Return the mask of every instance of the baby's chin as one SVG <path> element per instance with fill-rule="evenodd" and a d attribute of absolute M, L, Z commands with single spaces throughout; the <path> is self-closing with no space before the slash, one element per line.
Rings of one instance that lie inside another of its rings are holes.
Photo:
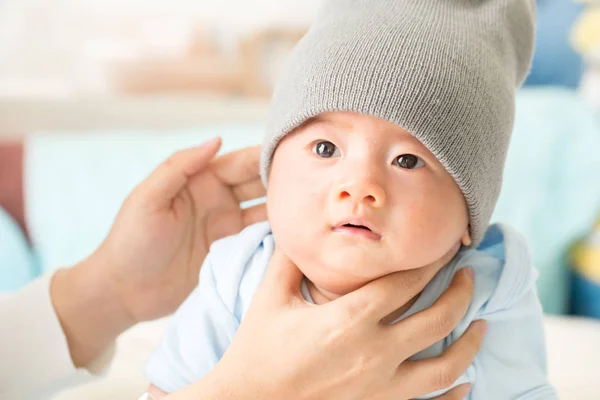
<path fill-rule="evenodd" d="M 317 287 L 326 292 L 340 296 L 351 292 L 378 278 L 393 272 L 405 269 L 405 263 L 388 253 L 366 251 L 359 248 L 348 249 L 328 248 L 324 246 L 300 247 L 295 242 L 295 246 L 284 246 L 282 249 L 298 267 L 303 274 Z"/>
<path fill-rule="evenodd" d="M 302 272 L 318 292 L 322 294 L 328 301 L 355 291 L 376 279 L 395 272 L 420 268 L 431 264 L 411 259 L 397 259 L 388 254 L 386 258 L 369 255 L 364 257 L 360 252 L 355 252 L 347 257 L 338 255 L 330 258 L 325 254 L 314 254 L 310 257 L 306 257 L 306 253 L 297 258 L 291 257 Z M 456 249 L 453 249 L 443 257 L 432 263 L 445 265 L 456 253 Z"/>
<path fill-rule="evenodd" d="M 297 264 L 302 272 L 315 288 L 329 300 L 348 294 L 364 286 L 374 280 L 390 273 L 385 271 L 377 271 L 373 269 L 365 271 L 360 268 L 344 268 L 314 263 L 305 263 L 303 264 Z"/>
<path fill-rule="evenodd" d="M 371 281 L 363 280 L 359 282 L 355 281 L 344 281 L 346 282 L 338 281 L 333 282 L 330 280 L 311 280 L 307 275 L 307 279 L 309 279 L 313 287 L 323 296 L 328 300 L 333 300 L 337 298 L 345 295 L 359 289 Z"/>

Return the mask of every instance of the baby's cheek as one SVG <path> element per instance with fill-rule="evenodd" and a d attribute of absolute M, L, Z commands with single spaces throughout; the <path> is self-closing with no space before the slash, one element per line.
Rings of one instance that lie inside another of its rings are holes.
<path fill-rule="evenodd" d="M 458 230 L 453 227 L 454 223 L 437 203 L 431 199 L 421 199 L 416 201 L 407 202 L 401 207 L 397 207 L 398 211 L 391 220 L 394 227 L 393 243 L 390 250 L 394 254 L 393 258 L 399 261 L 394 265 L 401 265 L 403 269 L 419 268 L 434 262 L 445 254 L 454 242 L 459 239 Z"/>
<path fill-rule="evenodd" d="M 314 230 L 314 224 L 310 224 L 310 219 L 304 209 L 295 202 L 282 200 L 278 201 L 273 201 L 269 208 L 269 219 L 272 231 L 278 247 L 290 257 L 297 256 L 307 252 L 316 245 L 312 241 L 311 229 L 311 225 Z"/>

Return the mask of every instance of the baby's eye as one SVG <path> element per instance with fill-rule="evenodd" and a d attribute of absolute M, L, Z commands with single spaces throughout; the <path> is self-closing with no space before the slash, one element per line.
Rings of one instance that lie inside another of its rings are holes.
<path fill-rule="evenodd" d="M 320 157 L 324 158 L 339 157 L 340 153 L 339 149 L 332 143 L 328 141 L 319 141 L 313 146 L 312 151 Z"/>
<path fill-rule="evenodd" d="M 424 161 L 419 157 L 412 154 L 404 154 L 397 157 L 393 162 L 393 164 L 401 168 L 406 169 L 416 169 L 421 168 L 425 166 Z"/>

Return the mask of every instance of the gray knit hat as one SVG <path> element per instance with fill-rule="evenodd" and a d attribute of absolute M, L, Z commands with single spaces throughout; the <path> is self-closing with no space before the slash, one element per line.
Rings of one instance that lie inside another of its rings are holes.
<path fill-rule="evenodd" d="M 313 26 L 292 52 L 278 80 L 272 99 L 261 163 L 261 175 L 266 186 L 272 156 L 281 139 L 311 117 L 329 111 L 350 111 L 378 117 L 391 122 L 410 132 L 434 154 L 456 181 L 463 193 L 469 208 L 471 237 L 475 246 L 480 242 L 487 228 L 500 191 L 505 158 L 514 120 L 515 91 L 524 81 L 530 66 L 534 44 L 535 0 L 323 0 L 323 5 Z"/>

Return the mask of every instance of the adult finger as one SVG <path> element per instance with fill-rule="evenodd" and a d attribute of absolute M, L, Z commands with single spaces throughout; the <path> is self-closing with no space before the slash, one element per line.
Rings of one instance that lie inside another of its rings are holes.
<path fill-rule="evenodd" d="M 467 369 L 471 365 L 481 346 L 488 324 L 482 320 L 474 322 L 460 338 L 448 347 L 440 357 L 413 361 L 405 361 L 399 367 L 393 384 L 399 392 L 410 398 L 416 397 L 450 387 Z"/>
<path fill-rule="evenodd" d="M 235 197 L 238 202 L 240 202 L 257 199 L 262 197 L 266 194 L 266 190 L 260 178 L 253 179 L 255 180 L 242 183 L 233 187 L 233 192 Z"/>
<path fill-rule="evenodd" d="M 259 294 L 263 290 L 262 286 L 267 287 L 265 289 L 269 296 L 280 295 L 279 300 L 287 301 L 292 297 L 297 297 L 300 293 L 300 287 L 302 282 L 303 276 L 302 272 L 298 268 L 283 252 L 276 248 L 270 261 L 264 278 L 261 284 L 261 289 L 259 289 Z"/>
<path fill-rule="evenodd" d="M 433 266 L 429 266 L 418 269 L 396 272 L 377 279 L 358 289 L 335 300 L 331 303 L 341 303 L 341 305 L 350 309 L 358 311 L 366 317 L 375 321 L 381 320 L 404 305 L 410 300 L 420 293 L 441 267 Z"/>
<path fill-rule="evenodd" d="M 172 204 L 170 203 L 186 185 L 191 177 L 208 166 L 218 151 L 221 145 L 221 138 L 215 138 L 206 142 L 199 146 L 178 151 L 157 167 L 150 176 L 143 181 L 137 188 L 138 193 L 142 193 L 141 198 L 154 207 L 159 208 Z"/>
<path fill-rule="evenodd" d="M 391 343 L 397 343 L 401 349 L 410 349 L 410 354 L 401 354 L 401 356 L 407 358 L 441 340 L 449 335 L 463 318 L 467 311 L 472 299 L 474 287 L 470 269 L 464 268 L 456 273 L 447 290 L 436 300 L 432 306 L 408 317 L 396 324 L 387 326 L 388 334 L 392 336 Z"/>
<path fill-rule="evenodd" d="M 245 209 L 235 208 L 219 209 L 209 214 L 208 219 L 196 219 L 197 229 L 206 233 L 206 237 L 202 235 L 197 238 L 206 242 L 201 243 L 208 247 L 214 242 L 224 237 L 237 234 L 244 228 L 255 223 L 261 222 L 267 220 L 267 215 L 266 204 L 262 203 Z"/>
<path fill-rule="evenodd" d="M 212 170 L 220 180 L 229 185 L 236 185 L 255 180 L 259 178 L 259 170 L 260 150 L 261 146 L 257 146 L 249 147 L 229 153 L 223 155 L 215 159 L 211 165 Z"/>
<path fill-rule="evenodd" d="M 242 218 L 244 227 L 251 225 L 255 223 L 265 221 L 267 218 L 267 213 L 266 204 L 262 203 L 242 210 Z"/>

